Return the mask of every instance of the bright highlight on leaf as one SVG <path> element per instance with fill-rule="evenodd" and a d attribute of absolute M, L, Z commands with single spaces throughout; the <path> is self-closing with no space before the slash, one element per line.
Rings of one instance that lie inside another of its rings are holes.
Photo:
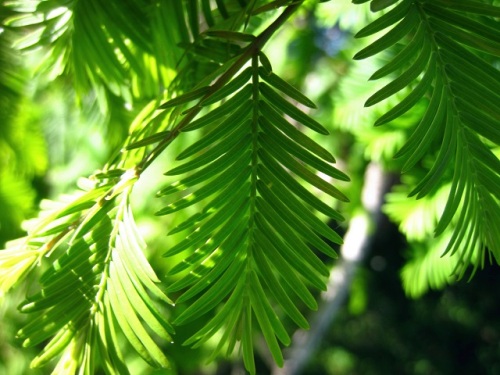
<path fill-rule="evenodd" d="M 32 360 L 31 367 L 41 367 L 60 355 L 56 369 L 62 373 L 70 373 L 80 368 L 86 373 L 94 373 L 98 364 L 111 373 L 129 373 L 120 350 L 124 342 L 118 342 L 117 336 L 122 333 L 134 349 L 152 366 L 169 367 L 169 361 L 152 336 L 157 336 L 167 342 L 171 342 L 173 329 L 157 306 L 157 300 L 172 304 L 157 284 L 159 280 L 144 256 L 145 245 L 137 230 L 128 201 L 130 185 L 119 193 L 121 185 L 126 186 L 129 182 L 126 172 L 114 173 L 98 172 L 95 177 L 102 178 L 101 183 L 87 184 L 89 191 L 78 193 L 67 205 L 55 205 L 31 223 L 28 237 L 11 243 L 11 248 L 0 252 L 0 269 L 2 293 L 9 288 L 45 255 L 53 256 L 52 265 L 40 278 L 41 291 L 27 297 L 19 307 L 20 312 L 37 315 L 36 319 L 31 319 L 17 334 L 26 348 L 47 342 L 39 355 Z M 64 246 L 68 248 L 61 254 L 58 248 Z"/>

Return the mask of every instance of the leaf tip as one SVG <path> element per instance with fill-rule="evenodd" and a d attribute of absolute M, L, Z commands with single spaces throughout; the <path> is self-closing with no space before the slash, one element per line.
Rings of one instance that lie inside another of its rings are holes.
<path fill-rule="evenodd" d="M 354 60 L 361 60 L 365 58 L 365 57 L 361 50 L 360 52 L 356 53 L 352 58 Z"/>

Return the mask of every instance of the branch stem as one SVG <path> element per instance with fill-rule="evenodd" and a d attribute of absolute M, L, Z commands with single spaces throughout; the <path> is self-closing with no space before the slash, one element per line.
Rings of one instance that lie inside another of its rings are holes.
<path fill-rule="evenodd" d="M 232 79 L 235 74 L 259 51 L 260 51 L 276 31 L 292 16 L 302 3 L 302 1 L 289 5 L 274 22 L 255 38 L 236 61 L 210 86 L 210 90 L 198 101 L 198 104 L 191 108 L 184 117 L 153 150 L 146 155 L 137 166 L 137 173 L 141 174 L 165 149 L 197 115 L 201 111 L 202 107 L 199 103 L 206 99 L 215 92 L 219 90 Z"/>

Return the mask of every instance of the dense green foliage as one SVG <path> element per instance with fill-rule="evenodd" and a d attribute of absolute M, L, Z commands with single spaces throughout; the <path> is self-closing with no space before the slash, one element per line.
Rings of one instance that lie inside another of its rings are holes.
<path fill-rule="evenodd" d="M 401 273 L 406 294 L 417 298 L 431 288 L 440 288 L 484 266 L 485 262 L 500 263 L 500 111 L 500 5 L 493 0 L 381 0 L 344 2 L 275 0 L 87 0 L 10 1 L 2 5 L 0 44 L 0 106 L 4 119 L 0 135 L 0 216 L 3 242 L 20 235 L 19 224 L 35 212 L 34 201 L 46 197 L 39 181 L 49 168 L 82 158 L 92 164 L 63 170 L 51 176 L 57 197 L 42 200 L 36 218 L 24 222 L 25 237 L 9 241 L 0 253 L 0 295 L 7 307 L 13 297 L 3 295 L 15 285 L 27 295 L 18 308 L 29 320 L 16 334 L 24 348 L 40 348 L 30 366 L 40 368 L 57 358 L 54 373 L 91 374 L 101 369 L 110 374 L 136 373 L 141 366 L 131 368 L 129 362 L 136 352 L 149 366 L 176 369 L 171 360 L 181 350 L 170 341 L 190 346 L 204 359 L 240 354 L 247 371 L 256 373 L 254 350 L 266 351 L 278 367 L 283 364 L 282 346 L 290 346 L 293 329 L 310 327 L 306 311 L 318 309 L 318 293 L 326 288 L 330 269 L 343 238 L 334 230 L 363 210 L 360 197 L 363 172 L 368 162 L 378 162 L 390 171 L 403 173 L 400 183 L 387 194 L 383 211 L 398 225 L 408 241 L 411 254 Z M 84 124 L 82 133 L 53 124 L 54 133 L 70 138 L 86 152 L 64 149 L 47 153 L 40 123 L 52 111 L 52 118 Z M 78 191 L 67 193 L 68 176 L 91 174 L 78 180 Z M 153 223 L 154 235 L 145 235 L 137 218 Z M 61 100 L 78 102 L 78 107 L 59 105 Z"/>

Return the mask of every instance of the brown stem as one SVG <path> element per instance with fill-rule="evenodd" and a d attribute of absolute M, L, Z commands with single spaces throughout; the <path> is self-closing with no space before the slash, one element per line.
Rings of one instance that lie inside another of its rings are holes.
<path fill-rule="evenodd" d="M 198 103 L 200 103 L 214 93 L 222 88 L 252 57 L 256 53 L 261 50 L 270 38 L 288 19 L 300 6 L 303 2 L 298 2 L 288 6 L 278 18 L 258 36 L 255 39 L 244 51 L 242 54 L 227 71 L 220 76 L 211 86 L 207 94 L 200 99 Z M 142 173 L 164 150 L 196 116 L 200 111 L 202 107 L 198 104 L 191 108 L 184 117 L 152 151 L 148 153 L 144 159 L 137 165 L 136 169 L 138 174 Z"/>

